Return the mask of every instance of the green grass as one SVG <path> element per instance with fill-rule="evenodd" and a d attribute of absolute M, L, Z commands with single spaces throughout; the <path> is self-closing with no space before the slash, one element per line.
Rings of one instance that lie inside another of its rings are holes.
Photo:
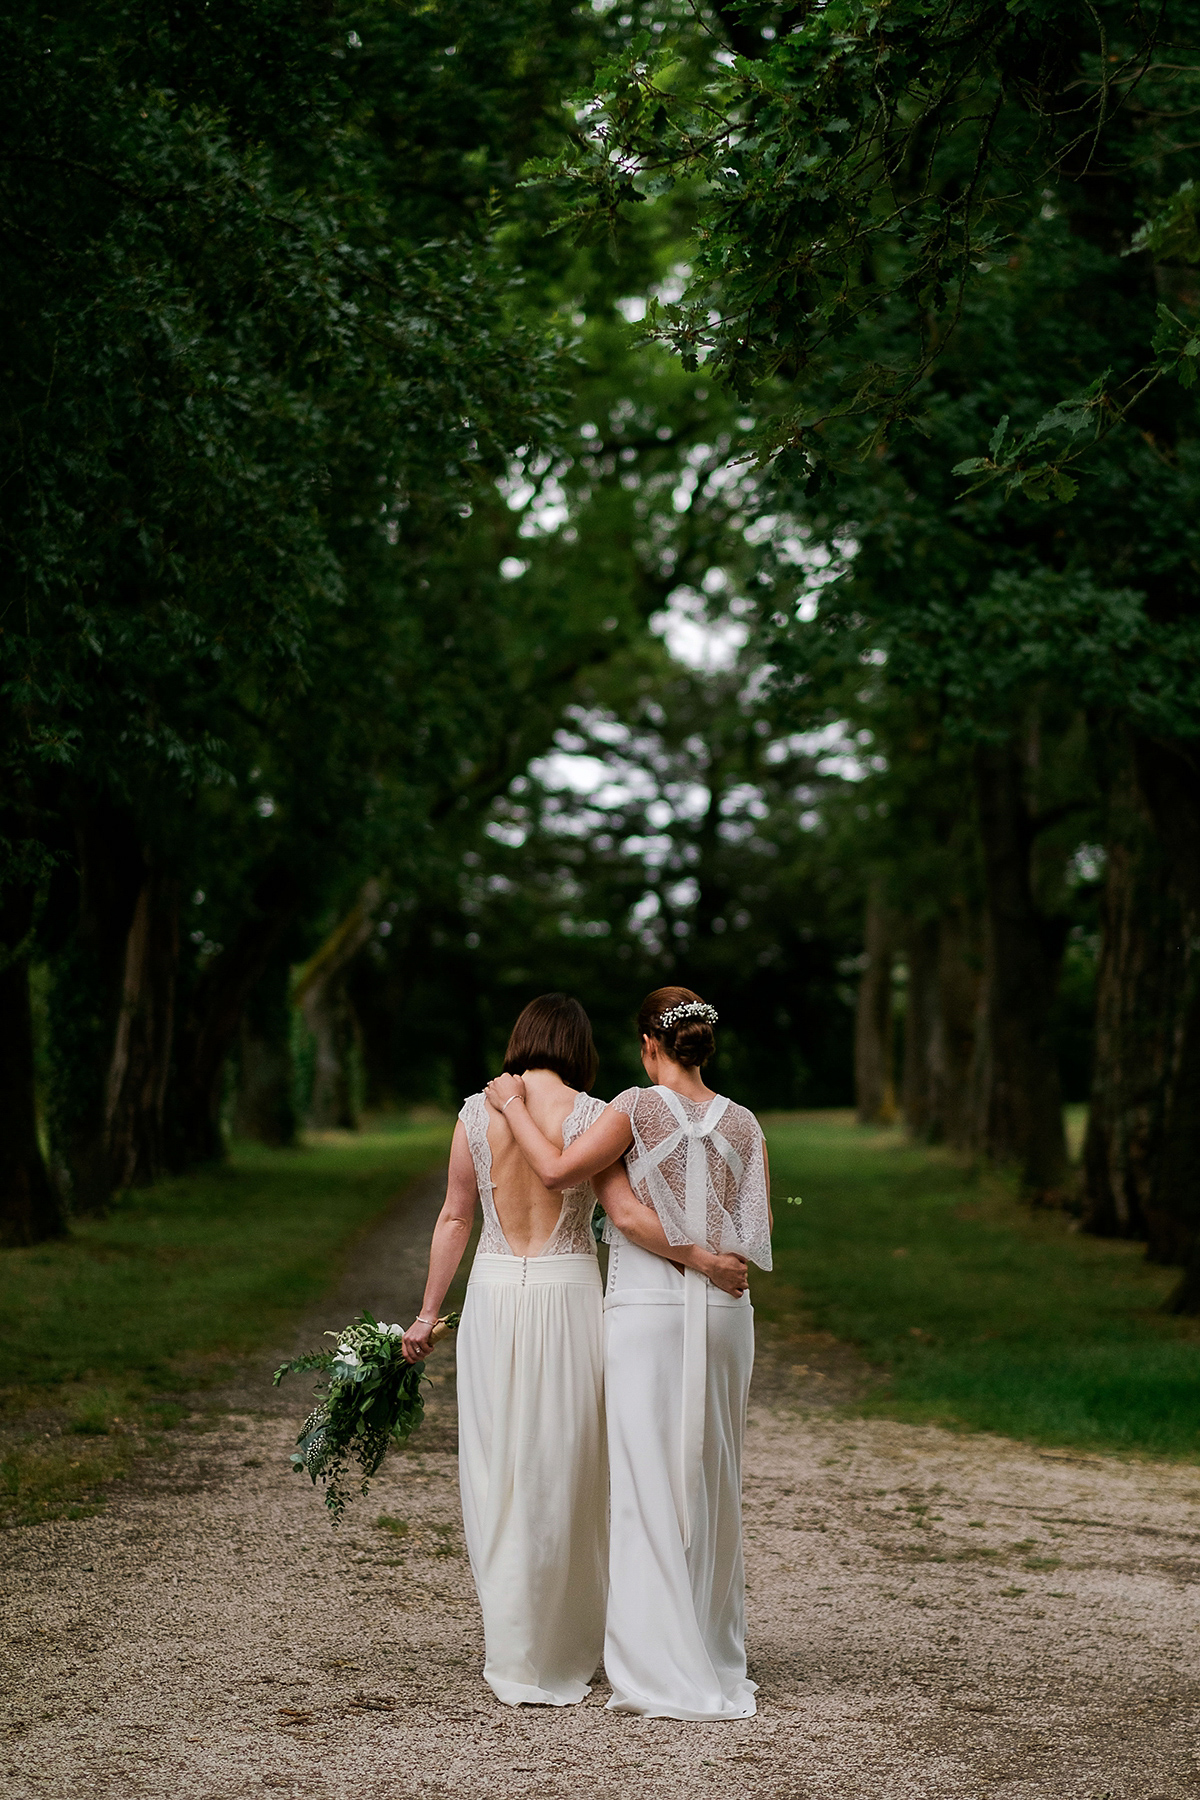
<path fill-rule="evenodd" d="M 815 1326 L 853 1343 L 891 1378 L 864 1399 L 863 1409 L 915 1421 L 936 1421 L 1064 1447 L 1200 1459 L 1200 1322 L 1173 1318 L 1160 1310 L 1179 1273 L 1146 1264 L 1142 1246 L 1088 1237 L 1063 1213 L 1030 1211 L 999 1176 L 972 1177 L 948 1153 L 907 1145 L 899 1131 L 863 1130 L 843 1113 L 766 1120 L 776 1201 L 775 1274 L 755 1278 L 755 1309 L 782 1324 Z M 783 1203 L 787 1195 L 803 1197 L 800 1208 Z"/>
<path fill-rule="evenodd" d="M 168 1376 L 181 1359 L 243 1353 L 259 1346 L 330 1285 L 331 1260 L 410 1180 L 445 1157 L 451 1133 L 449 1123 L 425 1124 L 362 1133 L 281 1153 L 239 1146 L 226 1166 L 127 1193 L 104 1220 L 79 1220 L 67 1240 L 0 1253 L 0 1384 L 51 1384 L 91 1375 L 137 1372 Z"/>
<path fill-rule="evenodd" d="M 445 1160 L 452 1122 L 401 1123 L 356 1134 L 330 1134 L 290 1152 L 238 1146 L 225 1166 L 126 1194 L 103 1220 L 78 1220 L 67 1239 L 0 1254 L 0 1420 L 6 1424 L 0 1458 L 0 1513 L 17 1524 L 96 1510 L 105 1485 L 128 1472 L 135 1456 L 147 1448 L 169 1454 L 171 1431 L 208 1428 L 178 1396 L 212 1384 L 233 1359 L 265 1346 L 332 1284 L 341 1252 L 411 1180 Z"/>

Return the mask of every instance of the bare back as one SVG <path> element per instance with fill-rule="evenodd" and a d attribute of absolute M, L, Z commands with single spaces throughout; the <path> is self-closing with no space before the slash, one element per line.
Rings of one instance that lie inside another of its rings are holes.
<path fill-rule="evenodd" d="M 522 1155 L 507 1122 L 490 1108 L 483 1093 L 467 1097 L 460 1112 L 484 1216 L 478 1254 L 536 1258 L 596 1253 L 590 1225 L 596 1197 L 590 1183 L 575 1179 L 561 1192 L 547 1188 Z M 529 1071 L 527 1109 L 535 1110 L 539 1127 L 556 1146 L 568 1146 L 605 1111 L 604 1102 L 570 1088 L 550 1071 Z"/>
<path fill-rule="evenodd" d="M 562 1193 L 548 1190 L 527 1163 L 502 1115 L 489 1111 L 487 1133 L 492 1163 L 493 1201 L 503 1233 L 515 1256 L 536 1256 L 551 1238 L 562 1209 Z M 563 1147 L 562 1126 L 573 1110 L 579 1095 L 550 1070 L 532 1070 L 525 1073 L 527 1107 L 536 1125 L 557 1149 Z"/>

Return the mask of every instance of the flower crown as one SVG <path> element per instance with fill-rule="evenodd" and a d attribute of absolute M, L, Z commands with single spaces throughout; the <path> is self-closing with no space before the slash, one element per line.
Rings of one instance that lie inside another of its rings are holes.
<path fill-rule="evenodd" d="M 719 1016 L 717 1010 L 707 1003 L 697 1001 L 678 1004 L 659 1016 L 657 1022 L 658 1028 L 666 1030 L 688 1018 L 698 1018 L 711 1025 L 717 1022 Z"/>

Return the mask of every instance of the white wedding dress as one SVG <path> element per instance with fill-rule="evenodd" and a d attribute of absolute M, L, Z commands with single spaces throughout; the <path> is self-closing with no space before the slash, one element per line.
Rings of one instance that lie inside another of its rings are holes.
<path fill-rule="evenodd" d="M 611 1247 L 605 1306 L 605 1373 L 611 1494 L 609 1594 L 604 1660 L 615 1711 L 697 1721 L 754 1715 L 756 1684 L 747 1678 L 741 1512 L 741 1461 L 747 1394 L 753 1361 L 753 1316 L 748 1293 L 735 1300 L 689 1269 L 683 1276 L 667 1261 L 636 1248 L 609 1222 L 605 1236 Z M 626 1160 L 633 1191 L 656 1211 L 671 1243 L 706 1243 L 715 1251 L 737 1250 L 764 1268 L 770 1268 L 769 1220 L 762 1134 L 752 1113 L 722 1098 L 696 1103 L 662 1087 L 628 1090 L 610 1103 L 630 1116 L 635 1140 Z"/>
<path fill-rule="evenodd" d="M 607 1484 L 604 1434 L 602 1290 L 591 1221 L 595 1199 L 586 1183 L 564 1192 L 561 1214 L 550 1238 L 536 1257 L 516 1257 L 507 1242 L 494 1206 L 486 1100 L 477 1093 L 461 1108 L 483 1210 L 483 1226 L 457 1335 L 460 1484 L 467 1549 L 483 1615 L 486 1650 L 484 1677 L 499 1700 L 509 1704 L 569 1705 L 585 1698 L 603 1649 L 607 1543 Z M 604 1111 L 603 1103 L 581 1093 L 562 1128 L 564 1148 Z"/>

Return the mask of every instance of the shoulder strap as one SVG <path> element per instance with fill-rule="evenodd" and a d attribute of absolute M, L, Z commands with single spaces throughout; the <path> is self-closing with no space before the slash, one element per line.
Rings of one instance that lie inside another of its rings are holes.
<path fill-rule="evenodd" d="M 656 1084 L 652 1091 L 659 1095 L 682 1129 L 687 1130 L 690 1123 L 689 1118 L 680 1098 L 673 1090 L 665 1086 Z"/>
<path fill-rule="evenodd" d="M 708 1135 L 714 1130 L 730 1104 L 728 1097 L 718 1095 L 712 1101 L 703 1117 L 701 1125 L 701 1135 Z"/>
<path fill-rule="evenodd" d="M 593 1124 L 605 1109 L 605 1103 L 581 1091 L 577 1096 L 572 1108 L 561 1126 L 564 1149 Z"/>
<path fill-rule="evenodd" d="M 464 1124 L 475 1170 L 480 1197 L 486 1204 L 490 1202 L 493 1185 L 491 1178 L 491 1148 L 488 1139 L 487 1104 L 485 1096 L 480 1092 L 467 1097 L 460 1110 L 459 1117 Z"/>

